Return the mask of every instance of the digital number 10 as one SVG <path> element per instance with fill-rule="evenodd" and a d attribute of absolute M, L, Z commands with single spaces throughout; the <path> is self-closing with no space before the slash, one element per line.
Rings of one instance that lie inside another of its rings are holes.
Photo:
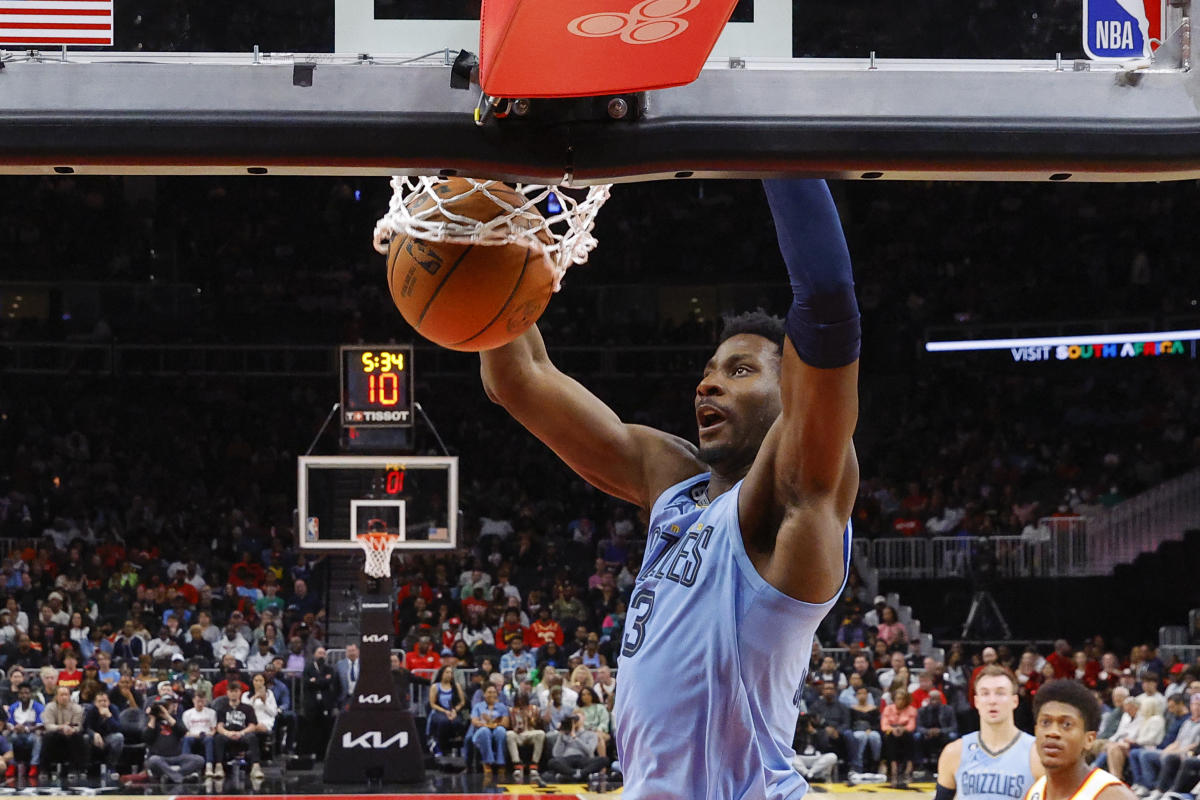
<path fill-rule="evenodd" d="M 368 376 L 368 403 L 386 406 L 394 406 L 400 401 L 400 377 L 395 373 L 388 372 L 376 375 L 372 374 Z"/>

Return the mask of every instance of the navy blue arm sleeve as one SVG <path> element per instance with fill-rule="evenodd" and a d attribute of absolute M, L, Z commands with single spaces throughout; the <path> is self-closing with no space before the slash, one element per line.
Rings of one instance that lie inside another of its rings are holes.
<path fill-rule="evenodd" d="M 786 323 L 787 334 L 804 363 L 817 368 L 834 368 L 848 365 L 858 359 L 861 345 L 861 320 L 856 299 L 849 253 L 835 205 L 824 180 L 763 180 L 775 223 L 779 247 L 787 267 L 794 298 Z"/>

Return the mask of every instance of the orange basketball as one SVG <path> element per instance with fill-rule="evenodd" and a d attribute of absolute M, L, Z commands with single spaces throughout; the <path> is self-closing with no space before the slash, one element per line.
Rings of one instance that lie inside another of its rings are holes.
<path fill-rule="evenodd" d="M 400 234 L 390 242 L 387 264 L 388 282 L 393 301 L 405 319 L 424 337 L 450 350 L 479 351 L 497 348 L 515 339 L 541 316 L 553 292 L 554 274 L 551 263 L 538 252 L 521 245 L 478 245 L 431 242 Z M 480 192 L 444 206 L 455 214 L 485 221 L 506 211 Z M 470 188 L 466 179 L 452 178 L 439 185 L 438 194 L 452 197 Z M 514 190 L 496 184 L 488 190 L 515 206 L 524 202 L 524 196 Z M 415 213 L 433 200 L 420 195 L 409 208 Z"/>

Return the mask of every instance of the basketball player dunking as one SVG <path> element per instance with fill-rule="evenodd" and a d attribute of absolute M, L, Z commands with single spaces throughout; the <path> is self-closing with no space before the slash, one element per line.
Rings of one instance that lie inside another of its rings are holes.
<path fill-rule="evenodd" d="M 1036 781 L 1025 796 L 1025 800 L 1135 800 L 1136 796 L 1118 777 L 1102 769 L 1090 767 L 1084 758 L 1096 737 L 1102 711 L 1097 700 L 1083 684 L 1069 679 L 1049 681 L 1039 689 L 1035 697 L 1034 708 L 1037 751 L 1045 768 L 1045 775 Z"/>
<path fill-rule="evenodd" d="M 728 320 L 717 350 L 704 368 L 693 402 L 700 446 L 651 428 L 624 423 L 594 395 L 552 366 L 536 327 L 505 347 L 481 354 L 485 390 L 582 477 L 604 491 L 642 507 L 650 522 L 645 555 L 631 598 L 620 651 L 615 737 L 625 778 L 625 800 L 794 799 L 805 795 L 807 783 L 791 766 L 791 748 L 814 630 L 841 592 L 850 551 L 849 519 L 858 484 L 858 468 L 851 440 L 858 412 L 857 379 L 861 332 L 849 256 L 836 211 L 824 181 L 768 181 L 766 189 L 795 298 L 785 322 L 756 311 Z"/>
<path fill-rule="evenodd" d="M 951 800 L 957 795 L 960 800 L 1019 800 L 1044 771 L 1034 748 L 1034 737 L 1019 730 L 1014 723 L 1014 712 L 1019 702 L 1016 679 L 1006 668 L 993 664 L 983 668 L 975 682 L 975 704 L 980 716 L 980 730 L 966 735 L 946 746 L 939 757 L 935 800 Z"/>

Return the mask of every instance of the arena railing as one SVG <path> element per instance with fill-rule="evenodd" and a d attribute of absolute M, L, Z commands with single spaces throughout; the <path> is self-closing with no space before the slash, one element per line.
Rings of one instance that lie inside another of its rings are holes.
<path fill-rule="evenodd" d="M 1080 523 L 1057 530 L 1045 529 L 1047 539 L 1039 540 L 1021 535 L 981 537 L 943 537 L 900 539 L 880 539 L 864 543 L 873 566 L 882 578 L 917 579 L 942 578 L 963 578 L 986 573 L 1005 578 L 1030 577 L 1067 577 L 1093 574 L 1087 557 L 1086 526 Z M 1083 518 L 1072 518 L 1082 523 Z"/>
<path fill-rule="evenodd" d="M 1093 516 L 1044 517 L 1025 535 L 860 539 L 860 552 L 865 552 L 881 578 L 915 579 L 965 577 L 993 566 L 998 577 L 1069 577 L 1109 575 L 1117 564 L 1130 562 L 1140 553 L 1152 551 L 1165 541 L 1181 539 L 1186 530 L 1200 527 L 1200 468 L 1165 482 L 1117 506 Z"/>
<path fill-rule="evenodd" d="M 1091 563 L 1096 571 L 1090 574 L 1107 574 L 1118 564 L 1130 562 L 1140 553 L 1154 550 L 1164 541 L 1179 540 L 1188 529 L 1200 528 L 1200 468 L 1166 481 L 1120 504 L 1089 521 L 1088 536 Z"/>

